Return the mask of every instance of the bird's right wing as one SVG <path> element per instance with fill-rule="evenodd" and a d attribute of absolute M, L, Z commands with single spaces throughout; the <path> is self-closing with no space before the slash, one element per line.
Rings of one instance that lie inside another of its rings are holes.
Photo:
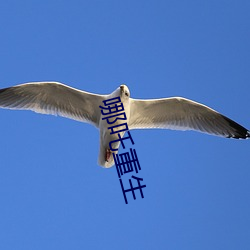
<path fill-rule="evenodd" d="M 3 89 L 0 89 L 0 107 L 2 108 L 24 110 L 31 110 L 40 113 L 45 114 L 58 115 L 76 120 L 93 124 L 97 127 L 99 126 L 100 112 L 99 106 L 105 98 L 105 95 L 99 95 L 78 90 L 57 82 L 34 82 L 19 85 Z"/>
<path fill-rule="evenodd" d="M 146 100 L 130 99 L 130 110 L 129 129 L 137 129 L 160 128 L 179 130 L 194 130 L 206 133 L 225 137 L 244 138 L 250 137 L 250 132 L 242 126 L 212 109 L 202 104 L 180 97 L 172 97 L 174 98 L 169 98 Z"/>

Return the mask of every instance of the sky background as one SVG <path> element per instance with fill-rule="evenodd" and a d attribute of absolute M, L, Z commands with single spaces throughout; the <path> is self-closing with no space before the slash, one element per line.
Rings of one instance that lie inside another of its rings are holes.
<path fill-rule="evenodd" d="M 0 110 L 1 131 L 0 150 L 0 249 L 8 250 L 73 249 L 166 249 L 173 250 L 250 249 L 250 166 L 249 161 L 250 141 L 227 139 L 194 132 L 184 132 L 164 130 L 141 130 L 131 131 L 142 170 L 138 174 L 147 186 L 143 191 L 145 198 L 136 193 L 137 199 L 133 201 L 132 194 L 128 194 L 128 205 L 125 204 L 115 168 L 105 169 L 98 166 L 99 135 L 97 130 L 90 125 L 59 117 L 41 115 L 28 111 Z M 110 93 L 123 83 L 129 86 L 132 98 L 153 98 L 181 96 L 203 103 L 215 109 L 246 127 L 250 128 L 249 89 L 250 48 L 249 44 L 250 32 L 250 2 L 238 0 L 184 1 L 60 1 L 46 0 L 40 1 L 0 1 L 0 88 L 33 81 L 58 81 L 86 91 L 103 94 Z"/>

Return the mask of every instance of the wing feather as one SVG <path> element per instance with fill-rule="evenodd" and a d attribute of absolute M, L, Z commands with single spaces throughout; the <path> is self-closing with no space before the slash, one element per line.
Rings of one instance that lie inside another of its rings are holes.
<path fill-rule="evenodd" d="M 156 99 L 148 100 L 130 99 L 131 106 L 129 124 L 129 129 L 141 129 L 156 128 L 180 130 L 194 130 L 219 136 L 237 138 L 244 138 L 250 137 L 250 133 L 248 130 L 232 120 L 212 109 L 202 104 L 180 97 L 174 97 L 172 98 Z"/>
<path fill-rule="evenodd" d="M 0 107 L 2 108 L 24 110 L 31 110 L 40 113 L 45 114 L 58 115 L 83 122 L 87 122 L 99 127 L 100 111 L 99 106 L 105 98 L 105 95 L 99 95 L 75 89 L 57 82 L 33 82 L 15 86 L 10 88 L 0 89 Z"/>

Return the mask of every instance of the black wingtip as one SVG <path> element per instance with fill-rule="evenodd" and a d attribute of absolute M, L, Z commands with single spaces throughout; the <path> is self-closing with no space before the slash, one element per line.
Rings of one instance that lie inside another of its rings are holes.
<path fill-rule="evenodd" d="M 246 139 L 250 137 L 250 131 L 245 128 L 239 124 L 232 120 L 224 116 L 223 116 L 225 120 L 229 123 L 230 127 L 235 131 L 229 135 L 228 134 L 228 138 L 241 139 Z"/>
<path fill-rule="evenodd" d="M 0 94 L 6 91 L 8 88 L 2 88 L 4 89 L 0 89 Z"/>

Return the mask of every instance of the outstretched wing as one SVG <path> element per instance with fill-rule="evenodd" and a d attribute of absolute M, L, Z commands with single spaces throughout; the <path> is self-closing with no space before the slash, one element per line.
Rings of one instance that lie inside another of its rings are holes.
<path fill-rule="evenodd" d="M 244 138 L 250 137 L 250 133 L 248 130 L 232 120 L 222 115 L 216 111 L 202 104 L 180 97 L 175 97 L 171 98 L 158 99 L 146 100 L 130 99 L 131 106 L 129 124 L 129 129 L 138 129 L 161 128 L 179 130 L 194 130 L 219 136 L 237 138 Z"/>
<path fill-rule="evenodd" d="M 31 110 L 40 113 L 45 114 L 58 115 L 83 122 L 91 123 L 97 127 L 99 126 L 100 112 L 99 106 L 101 104 L 105 97 L 104 95 L 99 95 L 78 90 L 57 82 L 35 82 L 18 85 L 10 88 L 0 89 L 0 108 L 27 110 Z"/>

